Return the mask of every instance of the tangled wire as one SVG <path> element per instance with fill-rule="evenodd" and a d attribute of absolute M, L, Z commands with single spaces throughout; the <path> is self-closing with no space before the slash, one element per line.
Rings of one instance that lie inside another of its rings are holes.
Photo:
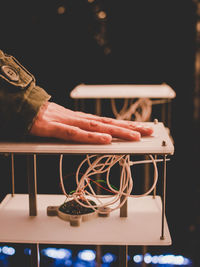
<path fill-rule="evenodd" d="M 77 169 L 76 174 L 76 181 L 77 187 L 74 193 L 70 194 L 67 194 L 65 188 L 63 180 L 62 170 L 63 160 L 63 156 L 61 153 L 60 158 L 60 181 L 62 190 L 64 195 L 69 199 L 73 199 L 82 206 L 86 208 L 91 208 L 99 213 L 103 214 L 107 214 L 113 211 L 122 207 L 126 201 L 128 197 L 140 197 L 148 195 L 152 192 L 155 187 L 157 183 L 158 177 L 158 173 L 157 166 L 155 158 L 151 154 L 149 156 L 154 167 L 154 174 L 153 183 L 150 189 L 144 193 L 140 195 L 135 195 L 131 194 L 133 187 L 133 180 L 130 166 L 137 164 L 141 164 L 147 161 L 130 161 L 130 155 L 86 155 L 86 157 L 80 164 Z M 112 195 L 97 195 L 93 186 L 95 179 L 90 178 L 98 174 L 99 175 L 104 173 L 106 174 L 106 183 L 108 187 L 108 191 L 112 193 Z M 117 163 L 121 166 L 119 189 L 113 187 L 110 182 L 110 174 L 111 168 Z M 96 200 L 97 205 L 91 205 L 88 197 L 91 197 Z M 86 163 L 88 167 L 84 173 L 82 174 L 81 170 Z M 80 200 L 84 200 L 84 202 Z"/>

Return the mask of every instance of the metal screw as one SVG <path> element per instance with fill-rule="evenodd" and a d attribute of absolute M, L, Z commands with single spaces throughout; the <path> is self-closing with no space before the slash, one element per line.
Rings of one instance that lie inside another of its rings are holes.
<path fill-rule="evenodd" d="M 162 141 L 162 146 L 166 146 L 167 145 L 165 140 Z"/>

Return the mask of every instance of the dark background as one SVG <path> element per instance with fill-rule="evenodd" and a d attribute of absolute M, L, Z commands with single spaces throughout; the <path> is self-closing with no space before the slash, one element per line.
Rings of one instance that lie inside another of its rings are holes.
<path fill-rule="evenodd" d="M 195 68 L 196 36 L 196 5 L 194 1 L 134 0 L 115 0 L 87 1 L 83 0 L 31 1 L 14 1 L 8 0 L 0 2 L 0 22 L 1 28 L 0 47 L 3 51 L 16 57 L 37 79 L 37 83 L 52 95 L 52 100 L 62 105 L 74 109 L 74 102 L 69 96 L 70 91 L 78 84 L 82 83 L 95 84 L 125 83 L 129 84 L 159 84 L 164 82 L 170 85 L 176 92 L 176 97 L 172 103 L 172 116 L 171 133 L 175 143 L 175 153 L 168 167 L 167 196 L 167 216 L 173 244 L 170 248 L 163 248 L 163 251 L 169 250 L 175 253 L 181 253 L 192 258 L 199 264 L 198 248 L 200 244 L 200 214 L 199 209 L 200 195 L 199 172 L 199 127 L 193 116 L 194 108 Z M 41 157 L 39 164 L 40 168 L 39 173 L 38 192 L 55 192 L 58 186 L 58 157 Z M 24 158 L 19 156 L 17 160 L 16 172 L 17 180 L 16 188 L 18 192 L 27 192 Z M 8 168 L 10 163 L 7 157 L 1 155 L 1 199 L 9 189 L 9 182 L 5 181 L 5 175 L 9 174 Z M 102 10 L 107 14 L 106 19 L 99 19 L 97 13 Z M 106 105 L 104 109 L 105 115 L 113 116 Z M 75 164 L 69 164 L 69 172 L 73 171 Z"/>

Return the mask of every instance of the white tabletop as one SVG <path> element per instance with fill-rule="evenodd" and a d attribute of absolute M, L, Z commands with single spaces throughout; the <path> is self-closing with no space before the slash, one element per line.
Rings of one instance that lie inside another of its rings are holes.
<path fill-rule="evenodd" d="M 162 84 L 149 84 L 145 85 L 139 84 L 118 84 L 96 85 L 89 85 L 81 84 L 77 86 L 71 91 L 70 96 L 72 98 L 76 99 L 83 98 L 87 99 L 94 98 L 129 98 L 158 98 L 171 99 L 175 98 L 176 94 L 174 90 L 168 85 L 164 83 Z"/>
<path fill-rule="evenodd" d="M 117 139 L 113 140 L 112 144 L 104 145 L 81 144 L 59 141 L 46 141 L 14 142 L 0 142 L 0 153 L 9 153 L 32 154 L 174 154 L 174 147 L 172 142 L 164 125 L 160 122 L 156 124 L 152 122 L 145 122 L 144 124 L 148 125 L 153 127 L 154 131 L 153 136 L 146 137 L 142 137 L 140 141 L 125 141 Z M 165 146 L 162 145 L 165 140 Z"/>
<path fill-rule="evenodd" d="M 80 244 L 119 245 L 171 245 L 171 239 L 166 219 L 164 220 L 165 230 L 164 234 L 166 239 L 160 241 L 161 229 L 161 212 L 162 206 L 160 197 L 157 195 L 155 199 L 151 196 L 139 198 L 128 198 L 128 218 L 123 218 L 119 217 L 119 209 L 112 212 L 108 218 L 98 217 L 85 222 L 81 222 L 80 226 L 76 227 L 72 227 L 68 221 L 65 221 L 56 216 L 52 217 L 47 216 L 47 206 L 60 206 L 65 200 L 65 195 L 38 195 L 38 215 L 33 217 L 29 216 L 28 201 L 28 195 L 17 194 L 13 197 L 8 194 L 0 206 L 0 242 L 30 243 L 65 244 Z"/>

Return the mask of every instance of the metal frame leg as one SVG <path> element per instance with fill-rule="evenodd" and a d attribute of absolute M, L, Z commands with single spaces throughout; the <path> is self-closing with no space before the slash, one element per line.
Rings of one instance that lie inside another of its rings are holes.
<path fill-rule="evenodd" d="M 119 267 L 127 267 L 128 265 L 128 246 L 126 245 L 122 246 L 119 246 Z"/>
<path fill-rule="evenodd" d="M 96 267 L 101 267 L 102 266 L 101 261 L 102 252 L 101 249 L 102 246 L 100 245 L 96 245 Z"/>
<path fill-rule="evenodd" d="M 124 204 L 120 209 L 120 217 L 128 217 L 128 199 L 127 199 Z M 124 201 L 125 197 L 125 196 L 122 195 L 120 198 L 120 203 L 122 203 Z M 131 169 L 129 165 L 129 171 L 131 174 Z M 123 191 L 126 193 L 127 193 L 127 188 Z M 121 171 L 121 165 L 120 167 L 120 173 Z M 130 155 L 129 156 L 130 158 Z"/>
<path fill-rule="evenodd" d="M 126 245 L 122 246 L 119 246 L 119 267 L 127 267 L 128 265 L 128 246 Z M 124 204 L 120 209 L 120 217 L 128 217 L 128 201 L 126 200 Z M 120 203 L 124 200 L 125 196 L 121 196 L 120 201 Z M 130 166 L 129 167 L 130 169 Z M 126 193 L 126 190 L 125 191 Z"/>
<path fill-rule="evenodd" d="M 150 184 L 150 164 L 145 164 L 144 169 L 144 187 L 143 189 L 145 193 L 149 188 Z M 146 161 L 147 159 L 148 161 L 149 157 L 145 155 L 145 157 L 144 155 Z"/>
<path fill-rule="evenodd" d="M 100 267 L 101 265 L 101 245 L 97 245 L 96 248 L 96 261 L 97 267 Z M 95 114 L 99 116 L 101 115 L 101 101 L 100 99 L 96 99 L 96 101 Z M 97 185 L 96 188 L 97 194 L 100 194 L 101 192 L 100 188 Z M 96 177 L 97 181 L 100 177 L 100 175 L 97 174 Z"/>
<path fill-rule="evenodd" d="M 36 169 L 37 171 L 36 164 L 36 156 L 35 154 L 33 155 L 27 155 L 27 170 L 28 182 L 29 202 L 29 216 L 36 216 L 37 214 L 37 182 Z M 31 267 L 39 267 L 39 244 L 37 243 L 35 244 L 30 244 L 31 252 L 31 257 L 30 259 Z"/>
<path fill-rule="evenodd" d="M 128 208 L 128 204 L 127 199 L 124 204 L 120 209 L 120 217 L 128 217 L 128 210 L 127 212 Z M 120 203 L 124 200 L 125 196 L 122 196 L 120 199 Z"/>
<path fill-rule="evenodd" d="M 101 99 L 96 99 L 96 103 L 95 114 L 99 116 L 101 115 Z"/>
<path fill-rule="evenodd" d="M 171 101 L 169 100 L 168 104 L 168 108 L 167 121 L 168 119 L 167 124 L 167 126 L 170 130 L 171 128 L 171 119 L 172 105 Z"/>
<path fill-rule="evenodd" d="M 165 125 L 166 121 L 166 103 L 163 103 L 162 107 L 161 108 L 161 120 Z"/>
<path fill-rule="evenodd" d="M 153 191 L 153 197 L 155 200 L 156 196 L 157 186 L 156 185 Z M 157 159 L 157 155 L 156 154 L 154 158 L 155 158 L 156 161 Z"/>
<path fill-rule="evenodd" d="M 162 185 L 162 210 L 161 227 L 161 235 L 160 239 L 163 240 L 165 239 L 164 232 L 164 220 L 165 216 L 166 200 L 166 155 L 164 155 L 163 158 L 163 168 Z"/>
<path fill-rule="evenodd" d="M 84 99 L 81 99 L 80 102 L 80 108 L 82 111 L 85 110 L 85 103 Z"/>
<path fill-rule="evenodd" d="M 142 249 L 143 260 L 141 264 L 141 267 L 146 267 L 147 265 L 144 260 L 144 257 L 147 252 L 147 246 L 143 246 Z"/>
<path fill-rule="evenodd" d="M 35 244 L 30 244 L 31 251 L 30 266 L 31 267 L 39 267 L 40 263 L 39 252 L 39 244 L 37 243 Z"/>
<path fill-rule="evenodd" d="M 12 152 L 11 157 L 11 166 L 12 180 L 12 195 L 11 193 L 12 197 L 14 197 L 15 191 L 15 179 L 14 164 L 14 155 Z"/>
<path fill-rule="evenodd" d="M 28 183 L 29 201 L 29 216 L 36 216 L 37 214 L 37 184 L 36 167 L 36 156 L 35 154 L 33 155 L 27 155 L 27 167 Z"/>
<path fill-rule="evenodd" d="M 77 99 L 75 99 L 74 104 L 75 110 L 78 111 L 79 109 L 79 100 Z"/>

